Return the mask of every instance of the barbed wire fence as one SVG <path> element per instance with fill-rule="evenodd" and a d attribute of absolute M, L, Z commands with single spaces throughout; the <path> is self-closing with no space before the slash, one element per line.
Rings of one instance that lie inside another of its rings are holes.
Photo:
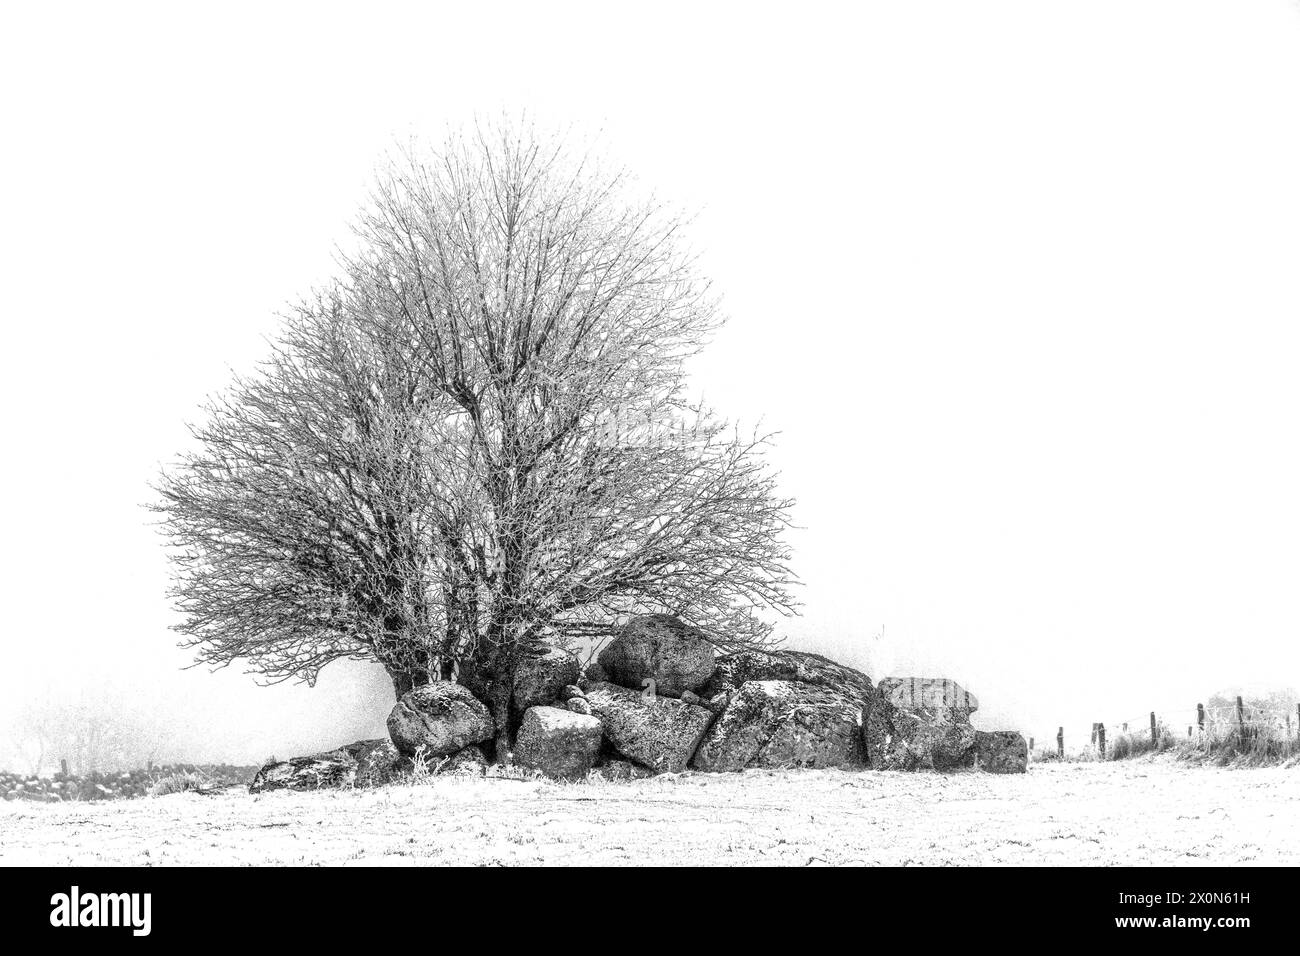
<path fill-rule="evenodd" d="M 1196 744 L 1222 738 L 1232 733 L 1257 734 L 1266 731 L 1281 739 L 1300 741 L 1300 701 L 1292 707 L 1275 706 L 1267 707 L 1247 702 L 1239 695 L 1233 703 L 1205 705 L 1168 702 L 1144 712 L 1093 722 L 1089 738 L 1076 740 L 1066 735 L 1066 725 L 1059 725 L 1053 738 L 1029 738 L 1029 755 L 1064 758 L 1068 755 L 1091 754 L 1097 759 L 1107 759 L 1109 741 L 1112 750 L 1119 739 L 1155 746 L 1185 740 Z"/>

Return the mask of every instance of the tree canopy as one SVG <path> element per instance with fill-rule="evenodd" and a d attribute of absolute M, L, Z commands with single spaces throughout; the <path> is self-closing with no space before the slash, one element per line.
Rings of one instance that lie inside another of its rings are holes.
<path fill-rule="evenodd" d="M 373 658 L 389 669 L 397 691 L 454 673 L 467 660 L 501 674 L 538 644 L 601 639 L 631 613 L 673 612 L 724 647 L 770 640 L 770 613 L 795 610 L 784 532 L 791 503 L 780 496 L 764 455 L 766 436 L 743 434 L 686 396 L 685 364 L 720 324 L 718 306 L 680 237 L 682 222 L 654 201 L 636 200 L 623 171 L 608 173 L 529 129 L 499 128 L 451 138 L 440 150 L 407 149 L 384 168 L 355 228 L 355 251 L 342 256 L 338 280 L 295 305 L 266 362 L 205 407 L 194 450 L 163 472 L 158 506 L 175 561 L 180 630 L 203 662 L 221 666 L 240 659 L 268 679 L 313 678 L 332 659 Z"/>

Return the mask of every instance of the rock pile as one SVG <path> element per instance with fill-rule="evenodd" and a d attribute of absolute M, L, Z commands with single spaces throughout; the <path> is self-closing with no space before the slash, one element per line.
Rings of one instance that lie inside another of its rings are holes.
<path fill-rule="evenodd" d="M 812 653 L 744 651 L 720 656 L 705 634 L 667 615 L 648 615 L 631 620 L 583 674 L 574 655 L 558 649 L 530 657 L 516 670 L 511 689 L 510 737 L 516 765 L 551 777 L 621 779 L 689 769 L 706 772 L 739 771 L 752 768 L 823 768 L 946 771 L 972 767 L 995 773 L 1025 772 L 1028 750 L 1020 733 L 976 731 L 969 721 L 979 702 L 952 680 L 923 678 L 887 678 L 875 686 L 866 674 Z M 371 741 L 263 767 L 251 789 L 378 785 L 410 772 L 418 754 L 436 773 L 483 773 L 487 762 L 480 744 L 493 740 L 497 728 L 484 703 L 490 684 L 470 672 L 458 683 L 443 681 L 412 689 L 397 702 L 387 720 L 391 741 Z"/>

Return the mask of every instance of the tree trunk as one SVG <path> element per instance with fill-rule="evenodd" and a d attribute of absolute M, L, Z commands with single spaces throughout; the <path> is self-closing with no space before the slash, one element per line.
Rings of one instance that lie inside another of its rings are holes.
<path fill-rule="evenodd" d="M 496 727 L 495 736 L 496 759 L 499 764 L 507 765 L 511 762 L 510 737 L 512 682 L 508 677 L 498 674 L 493 677 L 488 705 Z"/>
<path fill-rule="evenodd" d="M 467 661 L 461 673 L 460 679 L 486 706 L 494 722 L 495 730 L 493 745 L 496 763 L 509 764 L 512 733 L 513 663 L 507 649 L 498 647 L 475 661 Z"/>
<path fill-rule="evenodd" d="M 415 687 L 430 683 L 430 678 L 427 671 L 419 670 L 406 670 L 398 671 L 390 670 L 389 675 L 393 682 L 396 700 L 400 698 Z"/>

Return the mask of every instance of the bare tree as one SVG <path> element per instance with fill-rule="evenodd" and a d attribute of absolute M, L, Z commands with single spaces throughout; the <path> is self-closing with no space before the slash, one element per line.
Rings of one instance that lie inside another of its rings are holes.
<path fill-rule="evenodd" d="M 344 279 L 296 311 L 274 356 L 263 372 L 208 409 L 208 423 L 195 432 L 202 449 L 163 477 L 161 508 L 179 560 L 177 594 L 186 632 L 202 660 L 221 665 L 242 658 L 270 678 L 306 677 L 336 657 L 372 657 L 388 667 L 397 691 L 470 665 L 484 681 L 501 734 L 508 732 L 509 680 L 519 657 L 546 643 L 601 639 L 629 614 L 654 610 L 678 614 L 725 647 L 766 642 L 772 628 L 763 611 L 794 611 L 784 531 L 789 510 L 763 460 L 764 436 L 745 437 L 686 398 L 684 365 L 720 323 L 714 302 L 679 240 L 680 223 L 653 202 L 632 202 L 624 174 L 604 174 L 527 131 L 506 128 L 453 139 L 439 152 L 408 151 L 386 168 L 357 227 L 359 252 L 343 260 Z"/>

